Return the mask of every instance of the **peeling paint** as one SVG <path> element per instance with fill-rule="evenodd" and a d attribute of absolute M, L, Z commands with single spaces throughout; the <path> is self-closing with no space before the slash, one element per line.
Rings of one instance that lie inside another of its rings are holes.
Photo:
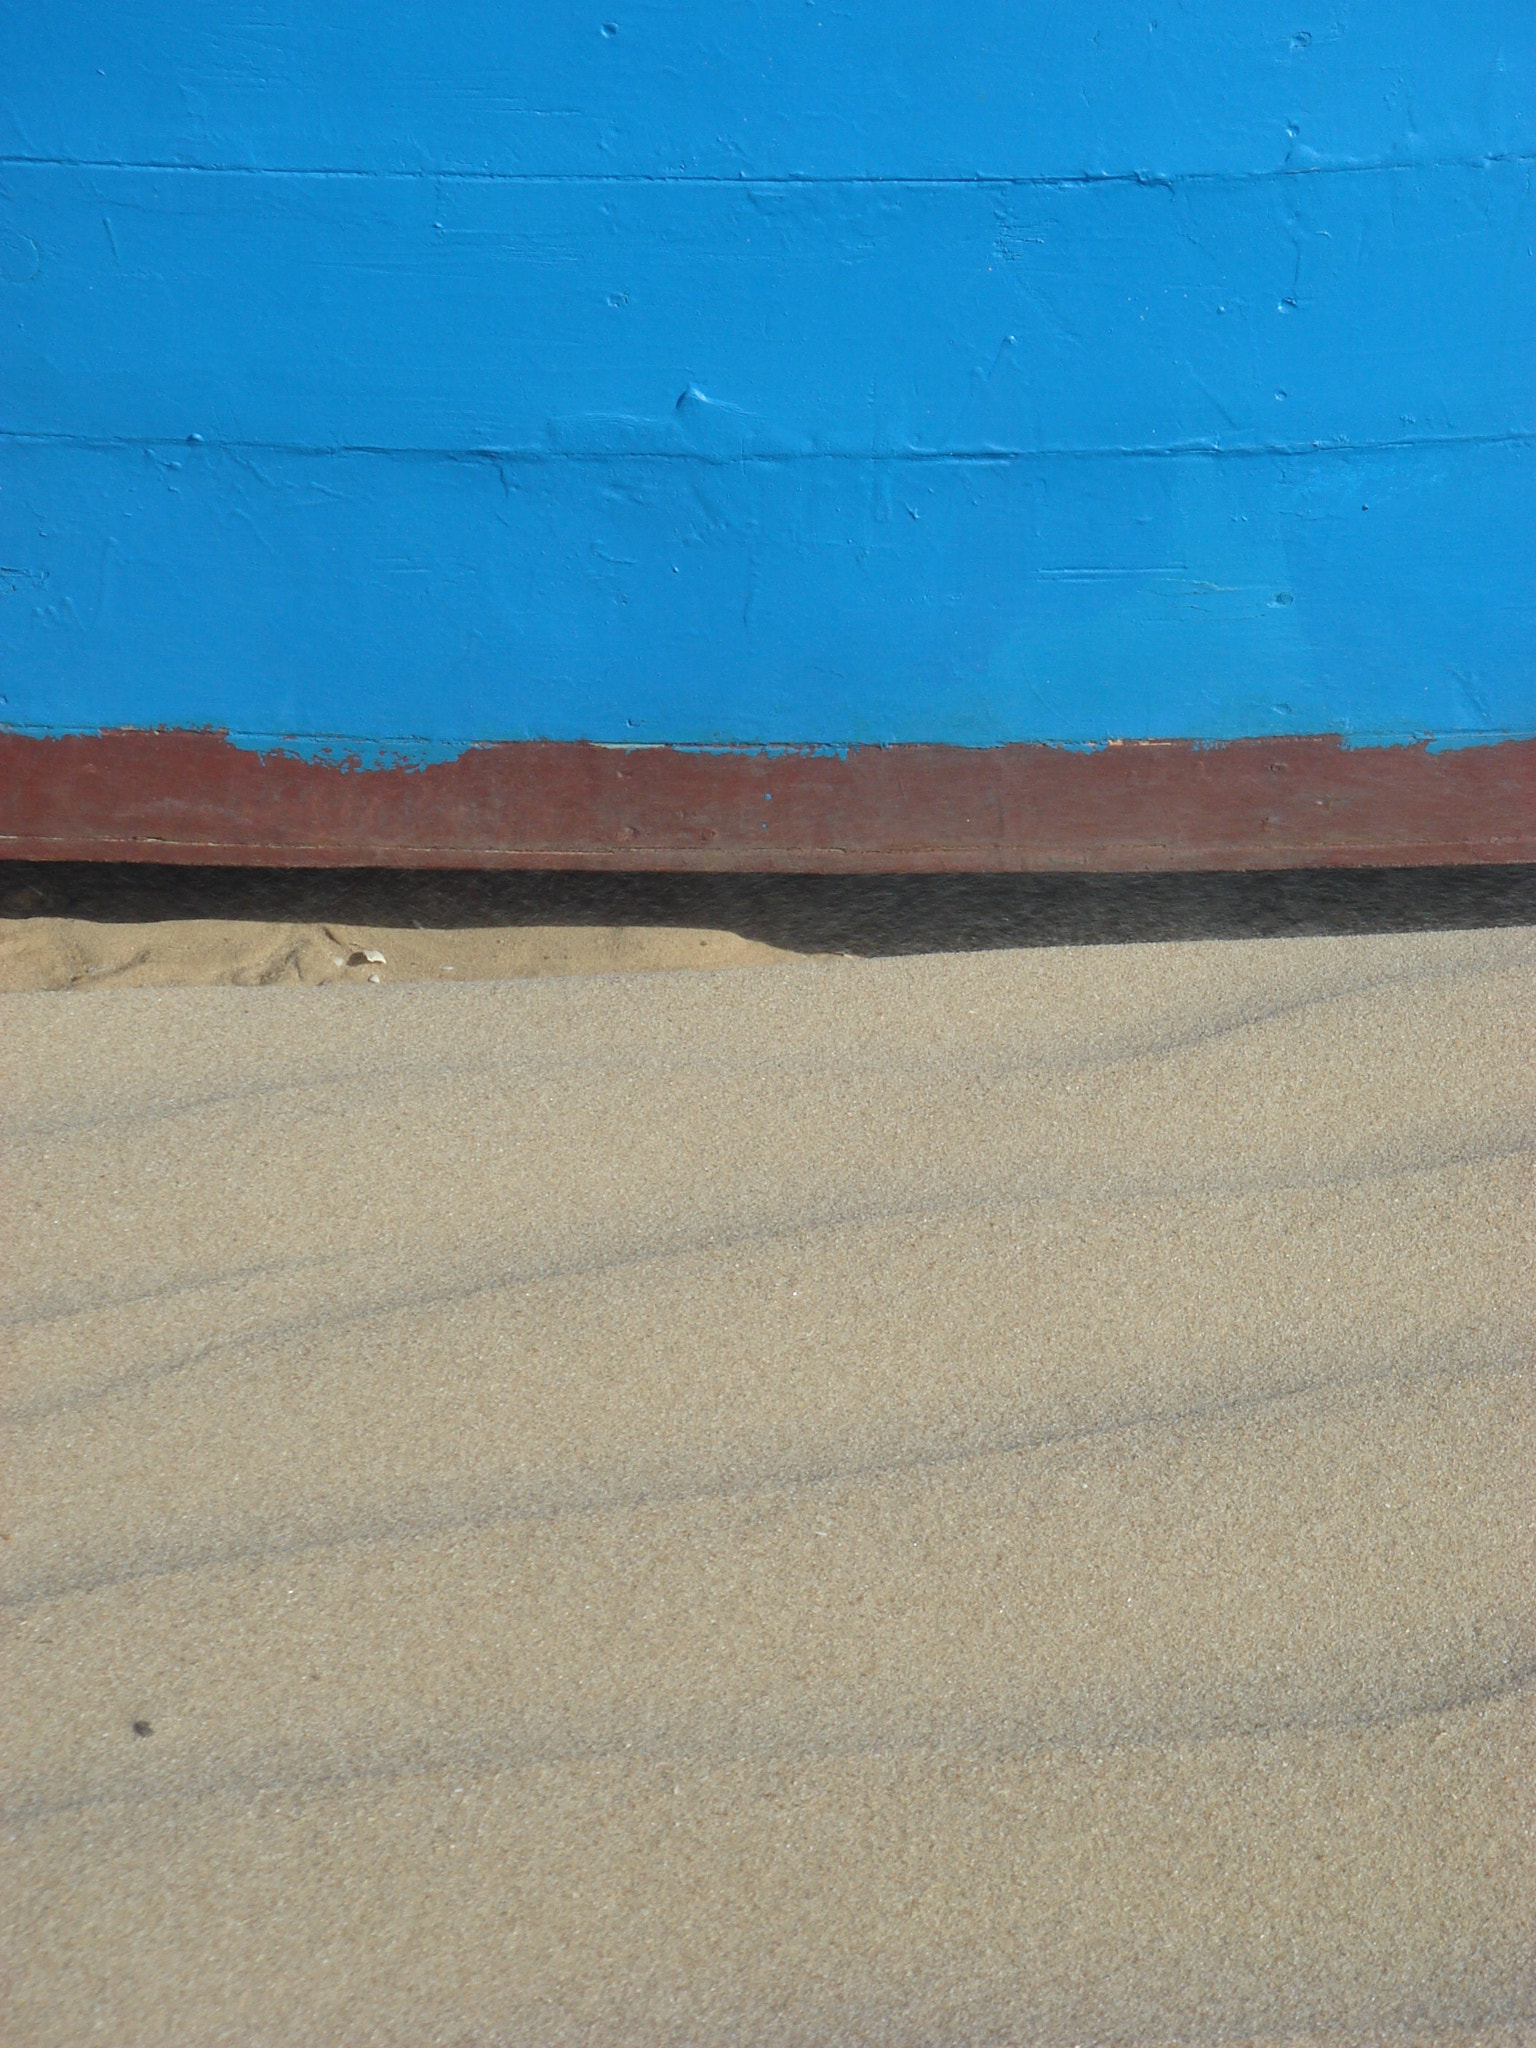
<path fill-rule="evenodd" d="M 802 870 L 1121 870 L 1504 862 L 1536 859 L 1536 740 L 1436 753 L 1424 747 L 1346 748 L 1331 738 L 1213 743 L 1122 742 L 1087 751 L 1009 745 L 976 751 L 920 746 L 760 752 L 536 742 L 471 748 L 451 762 L 347 773 L 340 764 L 239 748 L 219 734 L 129 731 L 47 739 L 0 736 L 0 852 L 37 860 L 91 858 L 288 864 Z"/>

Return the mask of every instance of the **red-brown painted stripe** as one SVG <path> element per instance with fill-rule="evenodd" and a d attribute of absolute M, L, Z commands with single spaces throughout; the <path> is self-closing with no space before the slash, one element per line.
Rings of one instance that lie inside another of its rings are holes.
<path fill-rule="evenodd" d="M 720 754 L 544 742 L 493 744 L 423 769 L 358 770 L 240 749 L 216 734 L 130 730 L 52 740 L 0 735 L 0 851 L 14 857 L 248 864 L 820 871 L 933 870 L 1137 870 L 1536 861 L 1536 740 L 1483 745 L 1433 754 L 1421 747 L 1346 748 L 1334 737 L 1243 741 L 1214 747 L 1180 742 L 1126 743 L 1083 754 L 1027 744 L 984 749 L 913 745 L 857 748 L 841 756 Z"/>

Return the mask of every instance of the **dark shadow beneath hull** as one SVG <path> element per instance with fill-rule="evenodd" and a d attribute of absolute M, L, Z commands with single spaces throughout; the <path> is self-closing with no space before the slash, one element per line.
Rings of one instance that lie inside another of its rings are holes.
<path fill-rule="evenodd" d="M 1428 931 L 1536 924 L 1536 865 L 1157 874 L 772 875 L 206 867 L 93 862 L 13 863 L 0 870 L 0 913 L 10 917 L 48 915 L 127 923 L 206 918 L 460 929 L 492 926 L 635 925 L 725 929 L 788 949 L 869 957 L 1019 947 Z"/>

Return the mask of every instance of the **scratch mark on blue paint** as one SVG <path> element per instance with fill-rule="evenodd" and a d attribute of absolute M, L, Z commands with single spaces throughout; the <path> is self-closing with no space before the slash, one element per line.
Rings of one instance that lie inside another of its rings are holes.
<path fill-rule="evenodd" d="M 1214 458 L 1299 460 L 1536 445 L 1536 429 L 1512 429 L 1498 433 L 1439 434 L 1373 439 L 1334 438 L 1304 442 L 1192 440 L 1139 444 L 934 447 L 920 445 L 824 446 L 713 452 L 705 446 L 656 445 L 617 447 L 525 445 L 460 447 L 352 442 L 315 443 L 228 439 L 191 434 L 184 439 L 214 453 L 283 456 L 310 459 L 345 457 L 519 465 L 576 463 L 671 462 L 726 465 L 830 462 L 920 464 L 996 464 L 1039 461 L 1196 460 Z M 167 436 L 107 436 L 0 428 L 0 444 L 159 454 L 186 444 Z M 753 416 L 721 405 L 711 409 L 745 420 Z"/>
<path fill-rule="evenodd" d="M 564 186 L 696 186 L 734 189 L 804 187 L 883 187 L 915 191 L 956 187 L 1048 190 L 1113 184 L 1168 189 L 1195 184 L 1236 187 L 1298 179 L 1478 170 L 1504 166 L 1536 166 L 1536 153 L 1490 152 L 1471 156 L 1427 159 L 1391 158 L 1290 163 L 1238 172 L 1214 170 L 1162 171 L 1142 168 L 1108 171 L 1015 174 L 984 170 L 955 174 L 908 176 L 888 173 L 772 174 L 742 171 L 733 175 L 679 171 L 544 173 L 434 168 L 410 169 L 336 165 L 272 166 L 178 160 L 0 155 L 0 168 L 53 169 L 99 173 L 120 171 L 250 179 L 300 179 L 545 187 Z"/>

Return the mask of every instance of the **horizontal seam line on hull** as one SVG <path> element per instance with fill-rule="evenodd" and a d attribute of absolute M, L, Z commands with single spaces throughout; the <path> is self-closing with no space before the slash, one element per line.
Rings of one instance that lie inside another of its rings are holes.
<path fill-rule="evenodd" d="M 184 434 L 101 436 L 0 427 L 0 444 L 113 452 L 201 449 L 207 452 L 321 458 L 361 457 L 498 464 L 677 462 L 722 467 L 806 462 L 978 464 L 1065 460 L 1194 459 L 1225 457 L 1288 459 L 1536 444 L 1536 427 L 1498 432 L 1361 440 L 1335 439 L 1293 443 L 1188 441 L 1156 445 L 1052 445 L 1030 448 L 744 450 L 726 454 L 679 448 L 561 448 L 546 446 L 419 446 L 372 443 L 311 443 L 195 437 Z"/>
<path fill-rule="evenodd" d="M 1358 839 L 1275 838 L 1262 844 L 1251 840 L 1185 842 L 1172 839 L 1109 840 L 1092 842 L 1101 854 L 1151 856 L 1191 850 L 1211 858 L 1235 850 L 1316 857 L 1330 853 L 1386 852 L 1386 841 L 1362 836 Z M 381 847 L 368 843 L 369 850 L 427 859 L 435 855 L 462 857 L 516 853 L 552 862 L 605 857 L 612 848 L 556 844 L 510 847 L 504 842 L 433 844 L 394 841 Z M 1391 861 L 1390 865 L 1435 865 L 1416 858 L 1424 850 L 1447 852 L 1477 848 L 1536 847 L 1536 833 L 1507 832 L 1470 835 L 1458 840 L 1405 838 L 1391 842 L 1391 851 L 1415 855 L 1414 861 Z M 889 858 L 1002 853 L 1020 841 L 937 842 L 915 841 L 881 842 L 874 850 Z M 101 845 L 127 849 L 150 845 L 185 851 L 223 851 L 249 854 L 258 841 L 165 840 L 145 835 L 133 839 L 103 838 Z M 871 850 L 866 845 L 816 841 L 751 849 L 783 860 L 864 856 Z M 659 858 L 717 852 L 731 863 L 749 842 L 718 847 L 654 840 L 618 850 Z M 294 841 L 261 848 L 282 853 L 324 855 L 361 850 L 365 843 L 359 840 L 326 844 Z M 0 834 L 0 846 L 81 843 L 58 834 L 45 841 L 32 835 Z M 1054 842 L 1068 852 L 1078 850 L 1076 842 Z"/>
<path fill-rule="evenodd" d="M 0 156 L 0 167 L 219 177 L 559 186 L 667 185 L 749 190 L 755 187 L 896 187 L 904 189 L 1032 188 L 1065 189 L 1110 185 L 1170 189 L 1182 184 L 1241 185 L 1295 179 L 1469 170 L 1536 164 L 1536 154 L 1510 151 L 1443 159 L 1384 158 L 1355 163 L 1277 165 L 1244 171 L 1212 170 L 1006 173 L 987 171 L 928 174 L 833 173 L 547 172 L 352 166 L 223 164 L 165 160 L 128 160 L 22 155 Z"/>

